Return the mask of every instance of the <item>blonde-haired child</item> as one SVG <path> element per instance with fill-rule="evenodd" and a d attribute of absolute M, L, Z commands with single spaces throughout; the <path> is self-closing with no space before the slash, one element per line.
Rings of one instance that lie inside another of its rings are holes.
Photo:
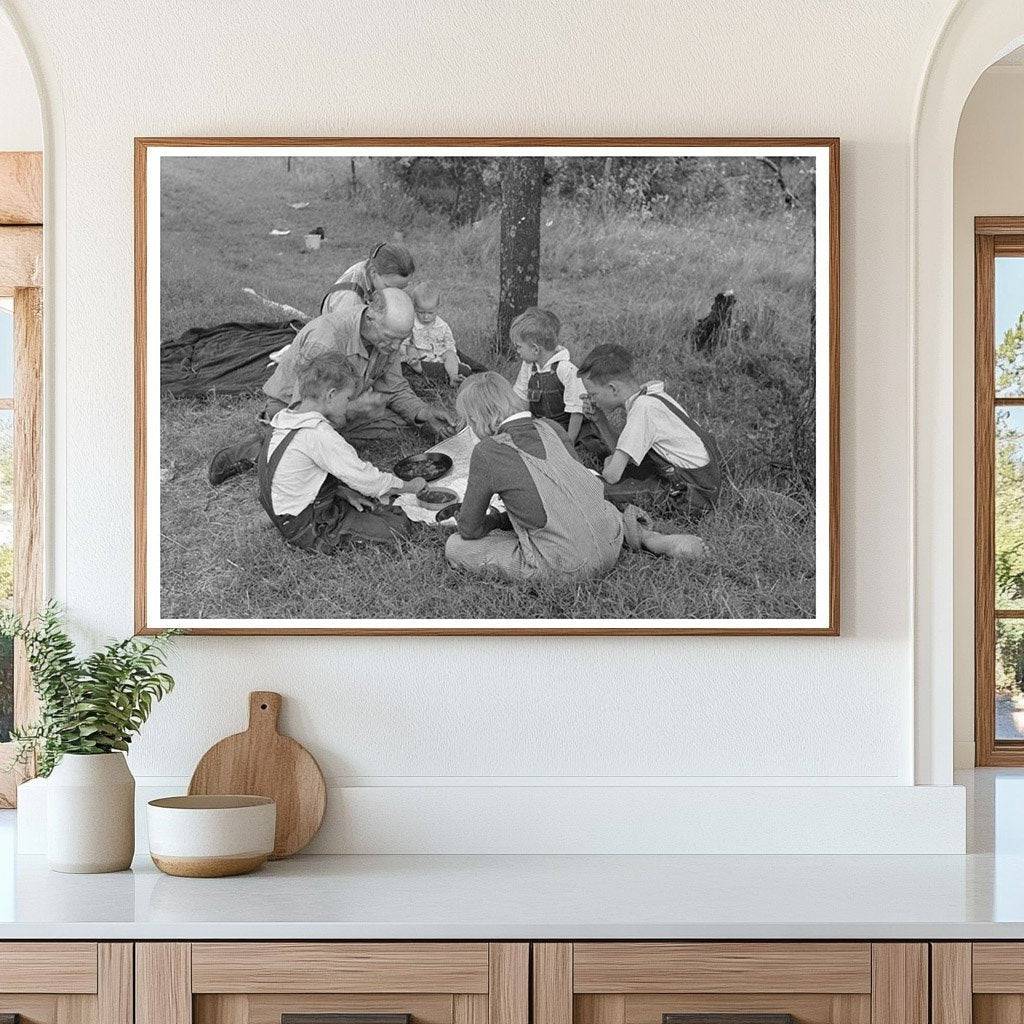
<path fill-rule="evenodd" d="M 461 362 L 450 326 L 437 313 L 440 303 L 440 291 L 437 285 L 430 281 L 423 281 L 416 285 L 411 292 L 415 313 L 412 335 L 403 345 L 402 361 L 414 371 L 434 379 L 440 377 L 442 368 L 450 385 L 457 385 L 471 370 Z"/>
<path fill-rule="evenodd" d="M 602 482 L 575 459 L 569 438 L 559 426 L 531 415 L 511 385 L 499 374 L 492 371 L 471 376 L 462 384 L 455 403 L 458 413 L 480 439 L 471 457 L 467 488 L 457 520 L 457 531 L 446 543 L 446 558 L 452 566 L 517 582 L 547 577 L 565 578 L 601 576 L 615 566 L 624 538 L 622 515 L 604 498 Z M 493 496 L 499 496 L 507 509 L 501 514 L 489 510 Z"/>
<path fill-rule="evenodd" d="M 509 331 L 510 339 L 522 362 L 514 387 L 515 393 L 529 405 L 530 412 L 536 417 L 552 420 L 565 429 L 572 444 L 576 444 L 584 423 L 583 388 L 568 349 L 559 342 L 561 326 L 559 318 L 552 311 L 531 306 L 513 320 Z"/>
<path fill-rule="evenodd" d="M 337 431 L 345 425 L 348 406 L 361 382 L 341 353 L 326 353 L 314 358 L 299 370 L 297 402 L 273 415 L 272 428 L 257 459 L 259 501 L 286 542 L 298 548 L 332 554 L 353 542 L 393 541 L 409 534 L 409 522 L 399 510 L 377 504 L 377 500 L 393 493 L 417 493 L 426 485 L 422 477 L 406 482 L 360 458 L 353 447 Z"/>

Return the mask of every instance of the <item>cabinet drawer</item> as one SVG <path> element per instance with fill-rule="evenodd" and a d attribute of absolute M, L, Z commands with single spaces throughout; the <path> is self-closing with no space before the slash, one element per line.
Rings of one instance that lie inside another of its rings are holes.
<path fill-rule="evenodd" d="M 0 942 L 0 993 L 50 993 L 93 994 L 97 992 L 98 969 L 98 949 L 96 943 L 82 942 Z"/>
<path fill-rule="evenodd" d="M 525 943 L 444 942 L 203 942 L 199 943 L 139 943 L 136 947 L 136 1024 L 281 1024 L 283 1016 L 307 1018 L 310 1024 L 327 1015 L 364 1015 L 360 1024 L 385 1024 L 365 1015 L 406 1015 L 410 1024 L 529 1024 L 529 946 Z"/>
<path fill-rule="evenodd" d="M 1008 942 L 993 942 L 989 943 L 974 943 L 972 953 L 972 969 L 973 989 L 974 993 L 1005 994 L 1024 994 L 1024 943 Z"/>
<path fill-rule="evenodd" d="M 132 1024 L 133 976 L 133 949 L 129 943 L 51 942 L 0 942 L 0 1018 L 9 1015 L 19 1018 L 23 1024 Z"/>
<path fill-rule="evenodd" d="M 585 943 L 536 943 L 533 948 L 533 996 L 534 1024 L 928 1024 L 928 949 L 923 943 L 755 942 L 589 942 Z"/>
<path fill-rule="evenodd" d="M 669 992 L 692 993 L 871 993 L 871 945 L 865 943 L 579 943 L 574 946 L 573 980 L 575 993 L 654 993 Z"/>
<path fill-rule="evenodd" d="M 198 993 L 484 993 L 488 991 L 489 946 L 485 943 L 196 943 L 192 945 L 192 991 Z"/>

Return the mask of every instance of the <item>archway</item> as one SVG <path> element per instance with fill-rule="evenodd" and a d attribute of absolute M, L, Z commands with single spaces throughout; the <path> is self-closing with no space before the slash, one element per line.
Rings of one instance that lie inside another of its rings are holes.
<path fill-rule="evenodd" d="M 914 492 L 915 496 L 914 565 L 915 775 L 917 783 L 944 785 L 952 782 L 953 750 L 953 572 L 954 505 L 952 404 L 954 340 L 953 317 L 953 156 L 959 119 L 972 88 L 985 69 L 1024 40 L 1024 8 L 1018 0 L 961 0 L 950 14 L 938 38 L 922 82 L 912 134 L 910 175 L 913 194 L 909 228 L 915 262 L 910 318 L 914 355 Z"/>

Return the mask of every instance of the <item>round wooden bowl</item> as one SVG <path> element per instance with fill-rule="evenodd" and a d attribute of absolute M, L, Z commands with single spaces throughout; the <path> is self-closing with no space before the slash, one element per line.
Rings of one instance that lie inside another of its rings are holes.
<path fill-rule="evenodd" d="M 249 873 L 263 865 L 273 852 L 276 822 L 276 804 L 270 798 L 244 795 L 197 795 L 156 799 L 148 803 L 147 812 L 150 851 L 153 862 L 164 873 L 184 877 L 222 877 Z"/>

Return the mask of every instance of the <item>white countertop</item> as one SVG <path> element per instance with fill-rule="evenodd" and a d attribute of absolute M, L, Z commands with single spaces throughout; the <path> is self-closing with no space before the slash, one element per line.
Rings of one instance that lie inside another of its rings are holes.
<path fill-rule="evenodd" d="M 61 875 L 48 871 L 42 856 L 15 857 L 13 812 L 0 812 L 0 939 L 457 939 L 1024 939 L 1024 772 L 973 772 L 968 778 L 972 853 L 962 856 L 309 856 L 270 864 L 256 874 L 232 879 L 188 880 L 161 875 L 147 858 L 138 857 L 133 871 L 109 875 Z"/>
<path fill-rule="evenodd" d="M 108 875 L 78 876 L 50 873 L 41 857 L 22 857 L 0 881 L 0 938 L 187 939 L 751 939 L 874 938 L 881 939 L 1024 938 L 1024 856 L 971 855 L 874 857 L 670 856 L 398 856 L 301 857 L 269 865 L 259 873 L 234 879 L 188 880 L 165 876 L 140 859 L 134 871 Z"/>

